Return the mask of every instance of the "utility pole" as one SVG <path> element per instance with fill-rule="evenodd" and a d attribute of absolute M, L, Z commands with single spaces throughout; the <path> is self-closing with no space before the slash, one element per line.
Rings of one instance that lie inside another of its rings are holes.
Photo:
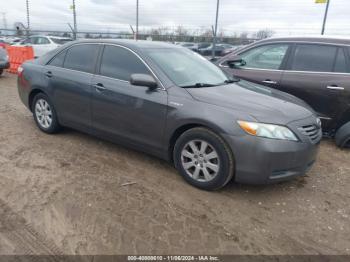
<path fill-rule="evenodd" d="M 214 31 L 213 34 L 213 40 L 212 55 L 212 59 L 216 58 L 215 57 L 215 53 L 216 41 L 217 32 L 218 22 L 219 8 L 219 4 L 220 0 L 217 0 L 216 17 L 215 23 L 215 27 L 213 31 Z"/>
<path fill-rule="evenodd" d="M 327 3 L 325 12 L 324 16 L 322 29 L 321 34 L 322 35 L 324 35 L 326 23 L 327 19 L 328 13 L 330 2 L 332 0 L 327 0 Z"/>
<path fill-rule="evenodd" d="M 73 12 L 73 26 L 74 28 L 73 37 L 75 41 L 77 38 L 77 26 L 76 13 L 76 9 L 75 0 L 73 0 L 72 8 Z"/>
<path fill-rule="evenodd" d="M 135 40 L 139 39 L 138 38 L 139 26 L 139 0 L 136 0 L 136 27 Z"/>
<path fill-rule="evenodd" d="M 27 20 L 27 26 L 26 33 L 27 37 L 29 37 L 30 31 L 30 15 L 29 4 L 29 0 L 26 0 L 26 4 Z"/>

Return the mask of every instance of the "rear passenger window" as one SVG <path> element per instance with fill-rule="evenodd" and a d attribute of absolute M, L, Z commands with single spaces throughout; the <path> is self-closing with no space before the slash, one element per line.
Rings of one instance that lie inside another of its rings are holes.
<path fill-rule="evenodd" d="M 53 60 L 50 61 L 49 65 L 59 67 L 63 67 L 64 60 L 66 55 L 66 51 L 64 51 L 62 52 L 56 56 Z"/>
<path fill-rule="evenodd" d="M 65 59 L 64 64 L 64 68 L 80 71 L 90 73 L 92 73 L 94 70 L 95 63 L 98 51 L 99 46 L 98 45 L 90 44 L 87 44 L 83 45 L 78 45 L 74 46 L 68 50 Z"/>
<path fill-rule="evenodd" d="M 334 72 L 344 73 L 348 72 L 346 62 L 345 54 L 343 48 L 339 48 L 338 51 L 336 59 L 334 68 Z"/>
<path fill-rule="evenodd" d="M 47 38 L 43 37 L 37 37 L 36 40 L 37 41 L 33 43 L 39 45 L 50 44 L 50 42 Z"/>
<path fill-rule="evenodd" d="M 105 46 L 102 58 L 100 72 L 101 75 L 122 80 L 129 81 L 132 74 L 138 73 L 143 74 L 151 74 L 147 68 L 141 60 L 134 54 L 130 51 L 124 48 L 115 46 L 109 46 Z"/>
<path fill-rule="evenodd" d="M 294 55 L 291 66 L 291 70 L 298 71 L 304 71 L 325 72 L 332 72 L 335 59 L 337 51 L 337 47 L 333 46 L 322 45 L 302 44 L 301 45 L 297 45 L 295 50 Z"/>

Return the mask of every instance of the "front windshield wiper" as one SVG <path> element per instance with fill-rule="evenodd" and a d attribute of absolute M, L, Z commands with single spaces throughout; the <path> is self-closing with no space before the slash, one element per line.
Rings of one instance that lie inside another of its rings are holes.
<path fill-rule="evenodd" d="M 183 88 L 195 88 L 210 87 L 217 86 L 217 85 L 206 83 L 196 83 L 192 85 L 180 86 Z"/>
<path fill-rule="evenodd" d="M 195 88 L 210 87 L 219 86 L 232 83 L 239 82 L 240 80 L 241 79 L 234 78 L 232 79 L 228 79 L 226 80 L 222 83 L 215 84 L 203 83 L 197 83 L 192 85 L 180 86 L 183 88 Z"/>

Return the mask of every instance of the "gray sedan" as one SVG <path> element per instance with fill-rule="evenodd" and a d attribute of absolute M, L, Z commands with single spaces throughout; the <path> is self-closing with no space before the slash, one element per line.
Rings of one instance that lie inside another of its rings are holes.
<path fill-rule="evenodd" d="M 36 124 L 43 132 L 51 134 L 59 131 L 62 126 L 66 126 L 149 153 L 173 163 L 187 182 L 202 189 L 211 190 L 223 187 L 232 179 L 238 182 L 259 184 L 282 181 L 305 174 L 315 161 L 321 134 L 320 123 L 314 112 L 300 100 L 282 92 L 248 82 L 231 79 L 220 69 L 199 55 L 185 48 L 168 44 L 143 41 L 113 40 L 88 40 L 69 43 L 37 60 L 24 63 L 19 70 L 18 88 L 21 100 L 32 111 Z"/>

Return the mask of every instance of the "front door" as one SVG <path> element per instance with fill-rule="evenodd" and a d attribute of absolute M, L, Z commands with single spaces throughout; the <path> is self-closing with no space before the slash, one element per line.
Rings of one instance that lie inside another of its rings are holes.
<path fill-rule="evenodd" d="M 144 86 L 132 86 L 129 81 L 131 74 L 139 73 L 153 75 L 148 68 L 135 53 L 121 46 L 110 45 L 106 45 L 102 53 L 99 72 L 93 79 L 92 116 L 92 124 L 94 129 L 105 136 L 112 138 L 121 138 L 130 143 L 137 144 L 138 147 L 147 146 L 159 150 L 161 146 L 167 110 L 167 92 L 161 88 L 152 90 Z"/>
<path fill-rule="evenodd" d="M 245 51 L 239 54 L 244 61 L 244 63 L 233 68 L 228 67 L 225 62 L 221 63 L 222 68 L 234 76 L 239 78 L 274 88 L 279 88 L 283 72 L 281 69 L 283 65 L 289 48 L 289 44 L 283 43 L 279 44 L 268 44 L 260 46 L 255 47 Z M 231 59 L 228 56 L 227 60 Z"/>

